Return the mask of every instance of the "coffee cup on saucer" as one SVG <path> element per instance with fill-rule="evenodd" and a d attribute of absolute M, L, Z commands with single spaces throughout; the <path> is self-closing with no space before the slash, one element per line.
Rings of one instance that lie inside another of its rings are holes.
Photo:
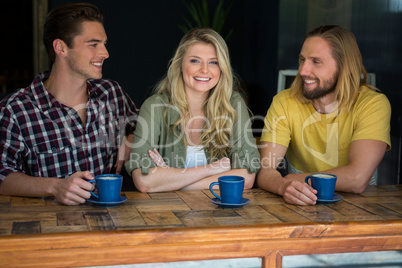
<path fill-rule="evenodd" d="M 228 175 L 226 176 L 222 176 L 218 178 L 218 182 L 211 183 L 209 188 L 211 192 L 221 203 L 235 205 L 242 204 L 243 199 L 243 195 L 244 185 L 245 179 L 240 176 Z M 213 186 L 219 185 L 220 195 L 219 197 L 214 191 Z"/>
<path fill-rule="evenodd" d="M 322 173 L 315 173 L 306 177 L 305 180 L 306 183 L 309 184 L 309 180 L 311 181 L 311 185 L 316 191 L 317 189 L 317 196 L 318 200 L 333 200 L 335 192 L 335 187 L 337 179 L 337 176 L 332 174 Z"/>
<path fill-rule="evenodd" d="M 98 202 L 106 203 L 115 202 L 119 202 L 121 198 L 120 197 L 123 177 L 121 175 L 113 174 L 105 174 L 101 175 L 95 176 L 95 180 L 88 181 L 96 184 L 95 187 L 97 193 L 91 192 L 92 196 L 96 198 Z"/>

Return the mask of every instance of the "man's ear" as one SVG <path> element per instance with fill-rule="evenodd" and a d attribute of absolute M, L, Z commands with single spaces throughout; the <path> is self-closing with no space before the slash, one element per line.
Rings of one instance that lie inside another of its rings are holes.
<path fill-rule="evenodd" d="M 67 51 L 68 47 L 63 40 L 59 39 L 55 39 L 53 42 L 53 47 L 56 54 L 57 55 L 62 56 L 60 57 L 65 57 L 67 55 Z"/>

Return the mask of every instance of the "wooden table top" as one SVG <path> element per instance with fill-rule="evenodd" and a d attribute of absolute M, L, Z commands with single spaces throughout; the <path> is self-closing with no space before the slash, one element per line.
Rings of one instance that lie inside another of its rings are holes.
<path fill-rule="evenodd" d="M 402 250 L 402 185 L 388 185 L 384 186 L 369 186 L 363 194 L 337 193 L 343 195 L 343 200 L 327 205 L 321 204 L 313 206 L 296 206 L 285 203 L 282 197 L 257 189 L 246 190 L 243 197 L 250 199 L 250 203 L 240 208 L 231 209 L 221 208 L 211 202 L 212 195 L 209 190 L 199 191 L 182 191 L 158 193 L 122 192 L 129 200 L 115 207 L 101 207 L 88 203 L 77 206 L 65 206 L 60 204 L 53 198 L 28 198 L 0 196 L 0 267 L 71 267 L 115 265 L 141 263 L 234 258 L 261 258 L 263 267 L 282 267 L 282 256 L 293 255 L 394 250 Z"/>
<path fill-rule="evenodd" d="M 209 190 L 197 191 L 182 191 L 158 193 L 122 192 L 129 200 L 115 207 L 101 207 L 88 203 L 77 206 L 65 206 L 60 204 L 53 198 L 31 198 L 0 196 L 0 235 L 47 233 L 82 232 L 101 230 L 129 230 L 159 228 L 202 227 L 286 223 L 299 223 L 333 221 L 344 221 L 351 222 L 372 220 L 376 221 L 389 220 L 402 220 L 402 185 L 389 185 L 385 186 L 369 186 L 363 194 L 357 194 L 337 193 L 343 195 L 343 200 L 330 204 L 321 204 L 313 206 L 296 206 L 285 203 L 282 197 L 267 192 L 260 189 L 245 190 L 243 197 L 250 199 L 250 203 L 240 208 L 230 209 L 219 207 L 209 200 L 214 197 Z"/>

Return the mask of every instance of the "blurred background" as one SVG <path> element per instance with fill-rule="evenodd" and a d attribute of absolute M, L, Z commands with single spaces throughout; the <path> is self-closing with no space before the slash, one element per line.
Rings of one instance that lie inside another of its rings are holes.
<path fill-rule="evenodd" d="M 192 15 L 188 9 L 193 5 L 196 9 L 198 3 L 201 10 L 204 2 L 208 4 L 207 10 L 211 24 L 214 12 L 219 11 L 227 16 L 218 16 L 222 24 L 221 35 L 226 39 L 230 50 L 232 65 L 235 71 L 241 78 L 249 106 L 256 118 L 254 125 L 255 136 L 259 136 L 263 124 L 262 120 L 277 90 L 279 70 L 298 69 L 298 57 L 304 37 L 311 30 L 323 24 L 337 24 L 351 30 L 355 35 L 360 48 L 367 71 L 376 75 L 376 85 L 390 100 L 392 107 L 392 119 L 391 126 L 392 148 L 386 155 L 379 168 L 379 184 L 388 184 L 401 183 L 401 120 L 402 88 L 398 80 L 402 75 L 402 0 L 209 0 L 150 0 L 144 1 L 104 0 L 88 1 L 99 7 L 104 14 L 104 24 L 108 38 L 108 49 L 111 57 L 104 64 L 104 77 L 118 81 L 139 107 L 150 94 L 154 86 L 166 72 L 168 63 L 184 33 L 181 28 L 186 25 L 186 20 L 195 25 Z M 80 1 L 46 0 L 15 0 L 3 1 L 0 10 L 1 29 L 0 56 L 0 99 L 18 88 L 28 86 L 38 72 L 48 69 L 47 60 L 42 45 L 42 27 L 47 11 L 61 4 Z"/>

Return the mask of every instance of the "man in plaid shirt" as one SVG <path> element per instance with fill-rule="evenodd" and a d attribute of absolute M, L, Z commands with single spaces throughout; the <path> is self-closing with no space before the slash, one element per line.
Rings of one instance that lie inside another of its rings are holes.
<path fill-rule="evenodd" d="M 48 15 L 44 28 L 44 42 L 52 66 L 51 71 L 39 74 L 28 88 L 18 90 L 0 102 L 0 194 L 23 196 L 55 196 L 59 202 L 68 205 L 79 205 L 91 196 L 90 191 L 95 187 L 87 181 L 100 174 L 111 173 L 115 169 L 118 174 L 129 154 L 128 146 L 132 140 L 138 111 L 134 103 L 115 81 L 102 79 L 102 64 L 110 56 L 105 46 L 107 37 L 103 25 L 103 15 L 98 8 L 90 4 L 68 4 L 53 9 Z"/>

